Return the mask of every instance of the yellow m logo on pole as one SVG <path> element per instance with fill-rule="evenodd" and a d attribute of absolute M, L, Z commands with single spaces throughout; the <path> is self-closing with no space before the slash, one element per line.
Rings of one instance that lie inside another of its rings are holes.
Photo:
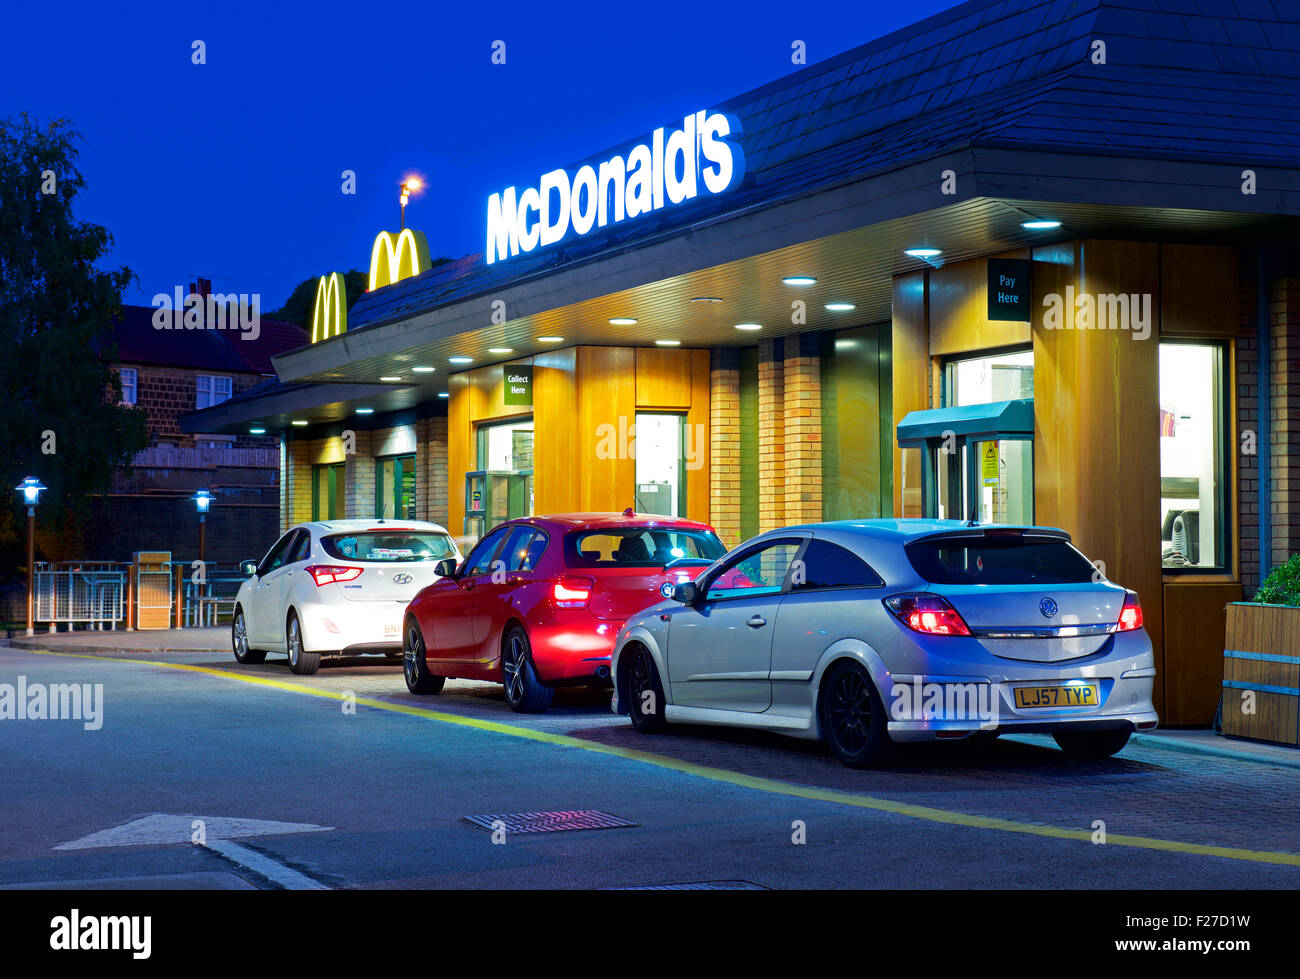
<path fill-rule="evenodd" d="M 315 343 L 333 336 L 341 335 L 347 328 L 347 302 L 345 281 L 342 274 L 336 272 L 326 277 L 319 278 L 312 319 L 311 343 Z"/>
<path fill-rule="evenodd" d="M 372 248 L 369 282 L 369 290 L 393 284 L 404 278 L 415 276 L 431 267 L 427 242 L 422 232 L 405 229 L 395 236 L 389 232 L 381 232 L 377 237 Z"/>

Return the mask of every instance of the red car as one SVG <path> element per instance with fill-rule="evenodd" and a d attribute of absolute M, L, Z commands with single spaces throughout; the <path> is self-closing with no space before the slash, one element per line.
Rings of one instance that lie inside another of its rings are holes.
<path fill-rule="evenodd" d="M 419 694 L 439 693 L 447 677 L 501 681 L 512 710 L 539 713 L 551 705 L 555 686 L 609 683 L 612 642 L 626 618 L 665 598 L 677 583 L 692 580 L 726 550 L 711 527 L 700 522 L 628 512 L 620 514 L 580 514 L 522 518 L 498 525 L 474 547 L 459 567 L 450 558 L 436 566 L 442 577 L 419 592 L 407 608 L 403 630 L 404 670 L 409 691 Z"/>

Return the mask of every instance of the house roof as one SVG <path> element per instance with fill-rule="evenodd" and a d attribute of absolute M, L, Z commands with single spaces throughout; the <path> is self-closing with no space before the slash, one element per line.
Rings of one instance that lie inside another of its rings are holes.
<path fill-rule="evenodd" d="M 205 329 L 156 329 L 153 322 L 155 311 L 153 307 L 122 305 L 114 321 L 111 340 L 117 344 L 119 361 L 125 365 L 148 365 L 274 375 L 271 356 L 302 346 L 308 339 L 306 331 L 294 324 L 261 318 L 257 336 L 253 338 L 252 331 Z"/>
<path fill-rule="evenodd" d="M 1294 167 L 1300 153 L 1300 25 L 1286 22 L 1272 0 L 974 0 L 714 106 L 740 118 L 747 173 L 741 186 L 723 196 L 702 198 L 490 266 L 477 254 L 360 296 L 349 313 L 350 332 L 398 319 L 650 241 L 687 232 L 696 224 L 898 167 L 962 146 L 1017 147 L 1152 159 L 1220 160 L 1233 166 L 1271 164 Z M 644 135 L 584 159 L 606 159 L 644 140 Z M 1106 42 L 1104 64 L 1094 61 L 1095 40 Z M 1204 207 L 1189 188 L 1188 207 Z"/>

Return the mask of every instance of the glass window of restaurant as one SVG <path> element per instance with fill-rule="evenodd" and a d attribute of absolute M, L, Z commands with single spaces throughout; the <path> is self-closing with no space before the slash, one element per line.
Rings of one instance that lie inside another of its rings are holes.
<path fill-rule="evenodd" d="M 1162 566 L 1167 570 L 1226 570 L 1228 561 L 1227 472 L 1229 430 L 1226 411 L 1227 347 L 1220 343 L 1161 341 L 1159 349 L 1160 485 Z"/>
<path fill-rule="evenodd" d="M 312 469 L 312 520 L 344 519 L 345 514 L 345 463 L 315 465 Z"/>
<path fill-rule="evenodd" d="M 997 441 L 977 441 L 952 445 L 950 453 L 941 449 L 935 466 L 939 517 L 961 518 L 962 486 L 964 475 L 974 471 L 978 511 L 974 518 L 983 523 L 1033 524 L 1033 443 L 1031 439 L 1002 439 Z M 1033 351 L 1022 348 L 947 361 L 943 376 L 943 401 L 946 408 L 1033 398 Z M 972 469 L 968 455 L 971 451 L 978 453 Z"/>
<path fill-rule="evenodd" d="M 687 467 L 685 416 L 674 413 L 641 413 L 636 414 L 635 468 L 636 498 L 635 509 L 640 512 L 680 517 L 685 517 L 685 475 Z"/>
<path fill-rule="evenodd" d="M 403 455 L 376 459 L 376 517 L 388 519 L 416 519 L 416 458 L 414 454 Z"/>
<path fill-rule="evenodd" d="M 482 512 L 485 522 L 483 530 L 503 520 L 533 515 L 534 429 L 533 417 L 527 416 L 480 424 L 477 429 L 476 442 L 477 467 L 483 476 L 470 476 L 475 485 L 470 490 L 471 502 L 466 511 Z"/>

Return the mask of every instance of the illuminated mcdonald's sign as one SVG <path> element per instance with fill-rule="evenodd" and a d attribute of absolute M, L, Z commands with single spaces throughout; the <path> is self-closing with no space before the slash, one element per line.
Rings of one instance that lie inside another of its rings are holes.
<path fill-rule="evenodd" d="M 319 280 L 312 318 L 311 343 L 342 334 L 347 328 L 347 300 L 345 279 L 342 274 L 335 272 L 326 277 L 322 276 Z"/>
<path fill-rule="evenodd" d="M 376 238 L 373 246 L 370 265 L 369 290 L 393 284 L 405 278 L 415 276 L 431 268 L 428 244 L 423 232 L 405 229 L 395 236 L 390 232 L 381 232 Z"/>

